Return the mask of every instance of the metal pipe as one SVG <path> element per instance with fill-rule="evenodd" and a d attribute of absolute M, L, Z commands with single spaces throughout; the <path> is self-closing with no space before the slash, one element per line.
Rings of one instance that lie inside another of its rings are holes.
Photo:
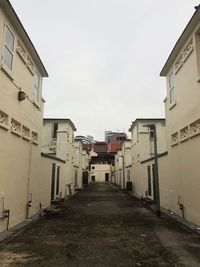
<path fill-rule="evenodd" d="M 147 124 L 149 125 L 144 125 L 142 126 L 147 127 L 153 132 L 154 148 L 154 164 L 155 182 L 155 194 L 156 212 L 156 213 L 159 218 L 161 214 L 160 207 L 160 197 L 159 180 L 158 163 L 157 143 L 157 138 L 156 125 L 154 124 Z"/>
<path fill-rule="evenodd" d="M 26 217 L 28 220 L 29 216 L 29 209 L 31 206 L 29 202 L 30 202 L 29 196 L 30 184 L 31 171 L 32 163 L 32 149 L 33 143 L 31 139 L 30 144 L 29 159 L 28 173 L 27 186 L 27 207 L 26 205 L 27 211 Z M 31 197 L 32 199 L 32 196 Z"/>
<path fill-rule="evenodd" d="M 155 168 L 155 179 L 156 195 L 156 212 L 157 216 L 161 217 L 160 216 L 160 198 L 159 181 L 158 165 L 158 161 L 157 146 L 157 137 L 156 128 L 155 124 L 152 124 L 153 127 L 152 127 L 154 131 L 154 152 Z"/>
<path fill-rule="evenodd" d="M 185 219 L 185 210 L 184 206 L 181 202 L 183 201 L 181 201 L 181 197 L 182 196 L 178 195 L 178 200 L 177 204 L 179 205 L 179 209 L 181 210 L 182 214 L 182 218 Z"/>

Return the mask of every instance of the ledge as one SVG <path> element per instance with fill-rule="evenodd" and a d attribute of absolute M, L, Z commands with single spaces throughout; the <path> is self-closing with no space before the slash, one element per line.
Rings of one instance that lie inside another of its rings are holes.
<path fill-rule="evenodd" d="M 66 163 L 66 161 L 56 157 L 52 155 L 41 152 L 41 156 L 44 157 L 56 160 L 63 163 Z"/>
<path fill-rule="evenodd" d="M 176 102 L 172 103 L 171 103 L 169 107 L 169 111 L 170 110 L 175 106 L 176 106 Z"/>
<path fill-rule="evenodd" d="M 177 142 L 171 143 L 172 148 L 173 147 L 179 144 L 178 140 Z"/>
<path fill-rule="evenodd" d="M 2 128 L 6 130 L 9 130 L 9 126 L 5 124 L 0 124 L 0 128 Z"/>
<path fill-rule="evenodd" d="M 140 162 L 141 164 L 145 163 L 154 159 L 154 156 L 150 158 L 142 161 Z M 165 152 L 158 154 L 158 158 L 159 158 L 168 154 L 168 151 L 165 151 Z"/>
<path fill-rule="evenodd" d="M 1 68 L 8 77 L 10 79 L 11 79 L 12 82 L 14 80 L 13 73 L 3 64 L 2 63 Z"/>

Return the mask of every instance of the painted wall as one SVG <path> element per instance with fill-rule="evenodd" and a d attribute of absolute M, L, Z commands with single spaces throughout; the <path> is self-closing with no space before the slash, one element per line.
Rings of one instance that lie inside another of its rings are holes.
<path fill-rule="evenodd" d="M 38 171 L 38 167 L 41 163 L 41 137 L 43 110 L 42 91 L 42 77 L 37 64 L 37 60 L 31 56 L 28 45 L 24 43 L 17 28 L 10 21 L 0 8 L 0 54 L 2 60 L 4 44 L 4 26 L 7 24 L 14 37 L 13 60 L 12 70 L 8 71 L 2 61 L 0 72 L 0 141 L 0 216 L 2 216 L 2 208 L 10 209 L 10 227 L 24 220 L 27 215 L 27 204 L 30 199 L 32 193 L 32 206 L 29 215 L 32 215 L 39 210 L 39 204 L 41 197 L 39 190 L 39 186 L 43 190 L 45 185 L 42 185 Z M 35 70 L 40 75 L 39 90 L 39 99 L 38 104 L 34 103 L 34 76 Z M 18 93 L 21 89 L 26 94 L 26 98 L 23 102 L 18 100 Z M 0 231 L 5 230 L 5 226 L 6 220 L 0 220 Z M 43 203 L 47 204 L 47 198 Z M 21 47 L 24 49 L 22 54 Z"/>
<path fill-rule="evenodd" d="M 75 140 L 74 145 L 74 164 L 75 170 L 74 179 L 74 183 L 75 189 L 79 189 L 82 188 L 83 184 L 82 177 L 82 171 L 83 173 L 82 166 L 82 158 L 83 146 L 81 141 L 79 140 Z"/>
<path fill-rule="evenodd" d="M 75 176 L 74 159 L 74 131 L 67 119 L 44 119 L 42 135 L 42 152 L 45 153 L 52 154 L 60 159 L 64 160 L 67 163 L 64 165 L 64 169 L 65 177 L 63 181 L 62 179 L 62 192 L 65 192 L 63 197 L 68 197 L 66 196 L 70 194 L 70 189 L 72 194 L 73 194 L 74 190 Z M 54 139 L 52 134 L 53 132 L 54 123 L 58 123 L 58 129 L 56 133 L 56 137 Z M 53 145 L 53 150 L 52 147 L 52 143 Z"/>
<path fill-rule="evenodd" d="M 181 215 L 181 212 L 177 203 L 178 199 L 184 205 L 185 213 L 185 218 L 190 221 L 200 225 L 200 208 L 198 204 L 200 186 L 199 173 L 200 129 L 200 107 L 199 103 L 200 95 L 200 84 L 199 82 L 200 66 L 199 46 L 200 42 L 199 32 L 200 28 L 200 24 L 198 19 L 195 28 L 181 45 L 179 50 L 179 54 L 174 58 L 166 76 L 167 92 L 167 97 L 165 101 L 167 143 L 168 155 L 166 159 L 161 159 L 166 161 L 161 166 L 161 196 L 162 194 L 161 205 Z M 175 100 L 173 104 L 170 104 L 170 97 L 169 76 L 173 71 L 174 77 Z"/>
<path fill-rule="evenodd" d="M 108 164 L 93 164 L 91 165 L 90 180 L 92 182 L 105 182 L 106 180 L 106 174 L 108 175 L 107 178 L 108 176 L 108 181 L 112 180 L 111 179 L 111 166 Z M 93 180 L 93 178 L 94 176 L 95 177 L 94 179 L 96 180 Z"/>
<path fill-rule="evenodd" d="M 166 145 L 165 120 L 146 120 L 142 120 L 137 122 L 132 129 L 131 136 L 132 134 L 132 160 L 131 175 L 131 179 L 133 186 L 133 192 L 138 198 L 145 197 L 146 193 L 146 177 L 144 178 L 143 174 L 143 170 L 141 164 L 141 162 L 154 156 L 154 143 L 152 138 L 150 138 L 150 132 L 148 128 L 143 126 L 153 122 L 156 126 L 157 134 L 157 143 L 158 153 L 162 153 L 166 151 Z"/>

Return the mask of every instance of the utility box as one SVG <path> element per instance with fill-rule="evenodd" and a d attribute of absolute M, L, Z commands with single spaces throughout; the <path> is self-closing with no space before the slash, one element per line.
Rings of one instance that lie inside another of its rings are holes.
<path fill-rule="evenodd" d="M 130 182 L 126 182 L 126 190 L 128 191 L 132 191 L 132 182 L 128 181 Z"/>

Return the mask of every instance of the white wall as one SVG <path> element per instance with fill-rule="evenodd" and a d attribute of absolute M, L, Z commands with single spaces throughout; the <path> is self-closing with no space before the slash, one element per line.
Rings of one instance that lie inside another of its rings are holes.
<path fill-rule="evenodd" d="M 106 178 L 106 174 L 108 174 L 108 178 L 110 182 L 111 176 L 111 166 L 108 164 L 92 164 L 91 167 L 90 180 L 92 183 L 92 176 L 95 176 L 95 182 L 104 182 L 106 181 L 105 176 Z"/>

